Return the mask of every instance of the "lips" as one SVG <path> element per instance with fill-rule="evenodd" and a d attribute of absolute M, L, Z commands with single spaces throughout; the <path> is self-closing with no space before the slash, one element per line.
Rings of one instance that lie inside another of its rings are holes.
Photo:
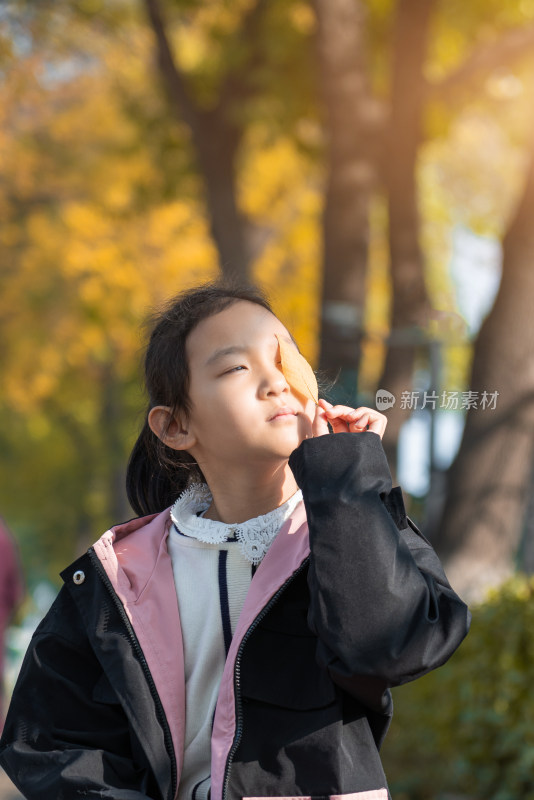
<path fill-rule="evenodd" d="M 267 421 L 272 421 L 280 417 L 295 416 L 297 415 L 297 412 L 293 409 L 289 407 L 282 407 L 277 409 L 273 415 Z"/>

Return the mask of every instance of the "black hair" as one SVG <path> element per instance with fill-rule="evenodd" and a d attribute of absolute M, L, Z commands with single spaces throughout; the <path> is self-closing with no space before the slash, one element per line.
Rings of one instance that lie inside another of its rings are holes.
<path fill-rule="evenodd" d="M 190 411 L 189 388 L 189 367 L 186 354 L 186 339 L 198 323 L 222 311 L 238 301 L 252 302 L 273 313 L 270 304 L 259 288 L 246 285 L 230 285 L 217 281 L 184 291 L 170 300 L 155 317 L 144 361 L 145 382 L 149 401 L 143 427 L 131 453 L 127 468 L 126 489 L 130 505 L 139 516 L 161 511 L 171 504 L 191 481 L 203 479 L 201 470 L 194 458 L 188 452 L 175 450 L 167 446 L 153 433 L 148 423 L 148 414 L 152 408 L 159 405 L 168 406 L 173 411 Z"/>

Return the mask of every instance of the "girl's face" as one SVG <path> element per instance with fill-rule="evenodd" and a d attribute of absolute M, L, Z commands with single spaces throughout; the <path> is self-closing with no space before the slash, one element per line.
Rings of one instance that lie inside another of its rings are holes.
<path fill-rule="evenodd" d="M 315 407 L 314 402 L 293 394 L 281 370 L 277 334 L 294 346 L 288 331 L 274 315 L 259 305 L 246 301 L 237 301 L 225 310 L 199 323 L 189 336 L 186 345 L 190 377 L 189 395 L 191 403 L 191 414 L 179 422 L 187 434 L 181 443 L 196 459 L 202 468 L 249 464 L 285 461 L 303 439 L 311 435 Z"/>

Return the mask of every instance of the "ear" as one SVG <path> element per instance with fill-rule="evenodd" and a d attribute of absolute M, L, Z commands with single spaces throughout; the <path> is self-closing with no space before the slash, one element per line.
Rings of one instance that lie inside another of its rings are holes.
<path fill-rule="evenodd" d="M 173 414 L 171 408 L 164 406 L 156 406 L 150 410 L 148 417 L 148 422 L 149 426 L 153 432 L 164 444 L 173 449 L 178 450 L 188 450 L 194 443 L 194 438 L 184 425 L 185 421 L 185 417 L 181 414 L 177 413 Z"/>

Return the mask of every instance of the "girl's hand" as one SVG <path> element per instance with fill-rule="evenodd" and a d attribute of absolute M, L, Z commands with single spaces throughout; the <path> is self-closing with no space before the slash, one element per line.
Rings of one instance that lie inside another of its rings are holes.
<path fill-rule="evenodd" d="M 334 433 L 347 432 L 362 432 L 367 430 L 375 432 L 382 438 L 386 428 L 387 422 L 386 416 L 373 409 L 365 407 L 360 407 L 356 409 L 340 405 L 333 406 L 324 399 L 320 399 L 313 424 L 313 436 L 319 436 L 329 433 L 327 422 L 331 425 Z"/>

